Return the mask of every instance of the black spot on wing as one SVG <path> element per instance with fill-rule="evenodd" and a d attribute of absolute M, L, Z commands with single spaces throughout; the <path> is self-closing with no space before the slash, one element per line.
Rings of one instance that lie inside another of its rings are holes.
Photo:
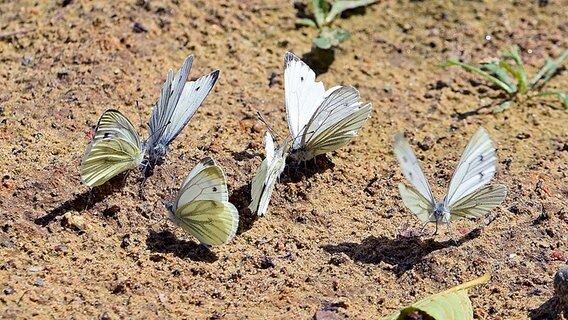
<path fill-rule="evenodd" d="M 200 90 L 200 87 L 197 87 L 195 90 L 196 92 Z"/>
<path fill-rule="evenodd" d="M 212 188 L 213 192 L 217 192 L 218 188 L 217 190 L 217 187 L 214 187 Z"/>
<path fill-rule="evenodd" d="M 302 76 L 301 75 L 300 79 L 303 83 L 304 80 L 304 77 Z"/>

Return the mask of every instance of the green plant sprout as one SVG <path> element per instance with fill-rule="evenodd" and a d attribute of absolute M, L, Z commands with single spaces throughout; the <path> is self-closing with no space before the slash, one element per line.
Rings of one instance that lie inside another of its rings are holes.
<path fill-rule="evenodd" d="M 482 284 L 490 280 L 490 275 L 487 274 L 481 277 L 439 293 L 429 296 L 386 317 L 382 320 L 426 319 L 443 320 L 473 320 L 474 318 L 472 305 L 467 292 L 469 288 Z"/>
<path fill-rule="evenodd" d="M 314 45 L 319 48 L 327 50 L 337 46 L 341 43 L 347 40 L 350 36 L 350 32 L 344 29 L 336 27 L 336 28 L 331 27 L 331 24 L 335 18 L 341 15 L 344 11 L 369 5 L 378 1 L 379 0 L 334 0 L 331 4 L 325 0 L 312 0 L 309 6 L 313 14 L 313 18 L 300 18 L 296 20 L 296 24 L 304 26 L 314 27 L 319 29 L 319 34 L 313 41 Z"/>
<path fill-rule="evenodd" d="M 492 82 L 501 89 L 506 92 L 508 96 L 494 111 L 496 113 L 501 112 L 508 108 L 512 101 L 522 102 L 522 101 L 536 97 L 549 96 L 558 96 L 562 101 L 564 109 L 568 109 L 568 94 L 560 91 L 542 91 L 543 86 L 554 76 L 562 65 L 563 60 L 568 57 L 568 50 L 564 51 L 562 55 L 554 60 L 548 58 L 544 65 L 536 75 L 530 81 L 524 66 L 519 51 L 518 47 L 515 46 L 504 53 L 502 59 L 485 63 L 478 67 L 454 60 L 450 60 L 440 66 L 442 67 L 457 66 L 461 67 L 466 70 L 477 74 Z M 513 61 L 513 64 L 506 61 Z"/>

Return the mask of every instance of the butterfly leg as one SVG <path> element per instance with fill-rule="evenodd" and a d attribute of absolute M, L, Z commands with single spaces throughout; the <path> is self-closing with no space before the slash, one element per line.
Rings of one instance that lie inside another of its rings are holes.
<path fill-rule="evenodd" d="M 420 231 L 419 236 L 423 236 L 424 234 L 425 229 L 429 222 L 428 220 L 427 222 L 423 223 L 422 227 Z"/>
<path fill-rule="evenodd" d="M 85 206 L 85 210 L 84 208 L 85 212 L 89 207 L 90 204 L 93 191 L 93 189 L 90 189 L 88 193 L 87 200 Z"/>

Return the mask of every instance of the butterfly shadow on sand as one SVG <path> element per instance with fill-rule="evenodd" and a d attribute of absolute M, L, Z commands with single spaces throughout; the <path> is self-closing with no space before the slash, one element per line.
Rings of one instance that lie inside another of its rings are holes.
<path fill-rule="evenodd" d="M 153 230 L 150 230 L 146 240 L 146 245 L 152 252 L 163 253 L 172 253 L 177 257 L 184 259 L 189 259 L 193 261 L 207 262 L 210 263 L 215 262 L 218 258 L 215 254 L 205 246 L 192 241 L 182 240 L 178 239 L 171 231 L 167 230 L 157 232 Z"/>
<path fill-rule="evenodd" d="M 123 188 L 126 183 L 126 172 L 115 177 L 105 184 L 94 188 L 73 196 L 73 197 L 61 203 L 43 216 L 37 218 L 33 221 L 38 225 L 44 227 L 48 225 L 60 216 L 64 215 L 67 211 L 75 211 L 80 212 L 88 209 L 105 200 L 109 196 L 123 189 Z"/>
<path fill-rule="evenodd" d="M 284 172 L 280 178 L 280 182 L 291 182 L 296 183 L 301 181 L 303 177 L 309 178 L 315 175 L 315 174 L 322 173 L 328 170 L 332 170 L 336 165 L 325 155 L 318 155 L 313 159 L 305 161 L 298 161 L 289 156 L 286 160 L 286 166 Z"/>
<path fill-rule="evenodd" d="M 234 189 L 230 195 L 229 200 L 237 209 L 239 213 L 239 224 L 237 232 L 237 236 L 251 229 L 253 225 L 258 219 L 258 215 L 254 214 L 248 207 L 251 197 L 251 186 L 249 182 L 236 189 Z"/>
<path fill-rule="evenodd" d="M 397 276 L 401 276 L 407 271 L 411 269 L 427 255 L 435 251 L 454 246 L 458 246 L 479 236 L 482 229 L 476 228 L 458 240 L 451 239 L 441 242 L 436 241 L 434 238 L 424 239 L 417 237 L 392 239 L 384 236 L 379 237 L 371 236 L 363 240 L 360 244 L 354 243 L 341 243 L 337 245 L 327 245 L 323 246 L 324 250 L 331 254 L 338 253 L 343 253 L 349 256 L 352 260 L 370 264 L 376 264 L 383 262 L 395 266 L 394 270 Z"/>

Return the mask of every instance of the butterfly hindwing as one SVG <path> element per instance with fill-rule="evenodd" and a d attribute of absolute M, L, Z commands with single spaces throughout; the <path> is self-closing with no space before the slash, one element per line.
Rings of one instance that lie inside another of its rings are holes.
<path fill-rule="evenodd" d="M 402 200 L 406 207 L 418 217 L 421 221 L 426 222 L 431 221 L 432 216 L 433 208 L 431 201 L 424 197 L 416 188 L 407 186 L 402 183 L 398 183 L 399 190 Z"/>
<path fill-rule="evenodd" d="M 227 243 L 235 237 L 238 226 L 238 211 L 230 202 L 209 200 L 197 200 L 185 204 L 181 207 L 177 208 L 175 215 L 179 222 L 179 226 L 197 238 L 202 243 L 208 245 L 218 245 Z"/>
<path fill-rule="evenodd" d="M 497 184 L 495 185 L 488 185 L 460 199 L 449 208 L 451 215 L 450 220 L 452 221 L 461 218 L 467 218 L 471 219 L 481 217 L 502 203 L 507 193 L 507 188 L 503 185 Z"/>
<path fill-rule="evenodd" d="M 349 86 L 347 87 L 339 87 L 328 95 L 317 109 L 308 123 L 304 134 L 302 137 L 302 145 L 305 150 L 305 160 L 308 160 L 318 155 L 333 151 L 349 143 L 352 138 L 358 135 L 358 132 L 368 119 L 371 112 L 371 104 L 369 103 L 362 105 L 359 93 L 355 88 Z"/>

